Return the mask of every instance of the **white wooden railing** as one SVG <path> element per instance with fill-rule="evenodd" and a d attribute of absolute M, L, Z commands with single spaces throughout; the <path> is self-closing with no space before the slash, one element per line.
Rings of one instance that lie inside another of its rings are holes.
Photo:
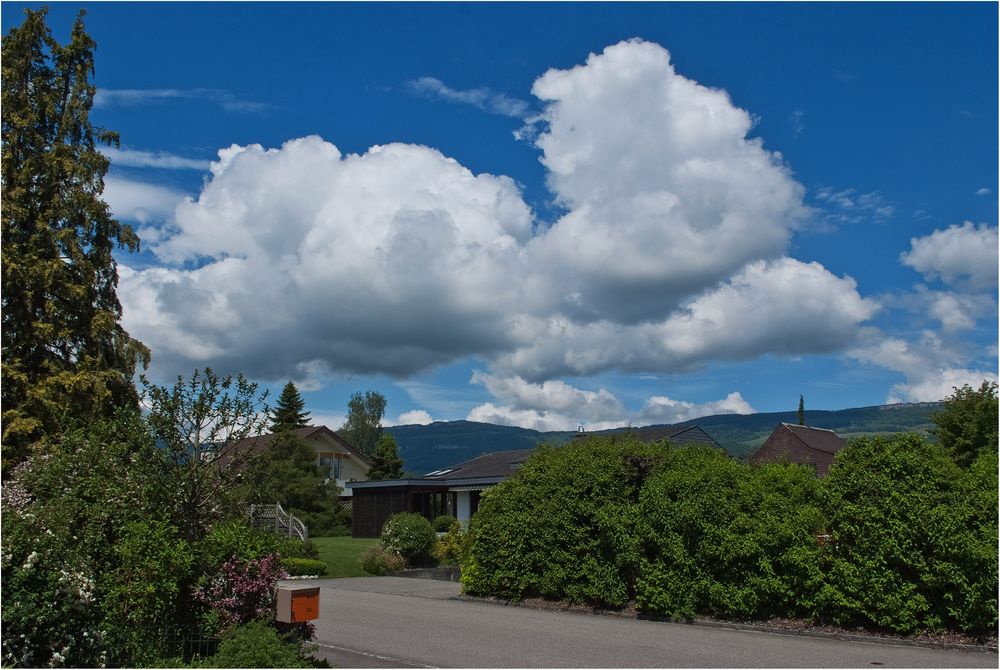
<path fill-rule="evenodd" d="M 305 542 L 308 538 L 308 529 L 302 521 L 284 510 L 278 502 L 273 505 L 267 504 L 259 504 L 251 505 L 249 511 L 251 525 L 259 529 L 264 530 L 291 537 L 296 536 Z"/>

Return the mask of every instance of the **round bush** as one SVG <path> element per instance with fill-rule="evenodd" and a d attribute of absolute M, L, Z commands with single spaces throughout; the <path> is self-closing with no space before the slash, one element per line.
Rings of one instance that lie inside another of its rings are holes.
<path fill-rule="evenodd" d="M 315 667 L 311 659 L 304 652 L 301 644 L 282 638 L 274 628 L 260 621 L 252 621 L 245 624 L 233 626 L 224 633 L 216 654 L 193 665 L 197 667 L 216 668 L 304 668 Z"/>
<path fill-rule="evenodd" d="M 436 532 L 448 532 L 454 527 L 460 527 L 460 524 L 457 518 L 451 515 L 440 515 L 433 520 L 431 525 Z"/>
<path fill-rule="evenodd" d="M 436 534 L 429 521 L 419 514 L 413 513 L 400 513 L 389 518 L 383 528 L 381 536 L 381 542 L 385 549 L 391 552 L 400 554 L 408 563 L 417 563 L 429 558 L 437 540 Z"/>

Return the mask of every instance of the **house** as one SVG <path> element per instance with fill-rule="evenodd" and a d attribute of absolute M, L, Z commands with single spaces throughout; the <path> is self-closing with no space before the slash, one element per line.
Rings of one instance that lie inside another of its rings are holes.
<path fill-rule="evenodd" d="M 341 489 L 341 498 L 351 498 L 354 482 L 366 480 L 371 463 L 361 452 L 326 426 L 310 426 L 294 430 L 293 433 L 312 447 L 316 455 L 316 463 L 327 475 L 329 479 L 333 479 Z M 219 458 L 220 464 L 224 468 L 238 454 L 242 454 L 249 450 L 259 454 L 265 451 L 275 437 L 274 432 L 258 436 L 245 438 L 222 448 Z"/>
<path fill-rule="evenodd" d="M 442 514 L 454 515 L 465 527 L 477 509 L 482 491 L 503 481 L 524 464 L 535 449 L 524 449 L 488 453 L 467 461 L 411 479 L 357 482 L 353 484 L 352 537 L 378 537 L 388 517 L 401 512 L 416 512 L 431 520 Z M 670 441 L 675 444 L 696 443 L 722 448 L 698 426 L 682 427 L 663 427 L 635 430 L 619 434 L 634 436 L 644 442 Z M 583 433 L 579 433 L 577 439 L 587 436 Z"/>
<path fill-rule="evenodd" d="M 834 459 L 835 454 L 846 445 L 846 441 L 831 430 L 786 423 L 780 423 L 760 448 L 751 458 L 751 464 L 770 462 L 788 462 L 809 465 L 815 469 L 817 476 L 822 477 L 826 475 Z"/>
<path fill-rule="evenodd" d="M 520 467 L 535 450 L 527 449 L 488 453 L 462 463 L 429 473 L 423 477 L 410 479 L 356 482 L 353 487 L 352 537 L 378 537 L 388 517 L 401 512 L 416 512 L 431 520 L 440 515 L 446 514 L 455 516 L 465 527 L 477 509 L 482 491 L 501 482 Z"/>

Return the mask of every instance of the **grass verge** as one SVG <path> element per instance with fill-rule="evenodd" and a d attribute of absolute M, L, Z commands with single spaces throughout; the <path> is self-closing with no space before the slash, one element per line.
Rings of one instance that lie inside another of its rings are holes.
<path fill-rule="evenodd" d="M 346 536 L 338 537 L 316 537 L 311 539 L 318 549 L 319 559 L 327 564 L 327 578 L 370 576 L 361 566 L 360 558 L 365 549 L 378 542 L 378 539 L 360 538 L 354 538 Z"/>

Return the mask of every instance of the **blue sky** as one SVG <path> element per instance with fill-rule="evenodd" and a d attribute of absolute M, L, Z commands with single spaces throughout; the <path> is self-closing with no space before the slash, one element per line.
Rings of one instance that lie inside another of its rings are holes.
<path fill-rule="evenodd" d="M 256 3 L 60 3 L 50 6 L 50 25 L 63 41 L 80 6 L 97 47 L 95 123 L 121 133 L 122 149 L 111 153 L 106 200 L 143 238 L 143 253 L 119 257 L 125 326 L 153 349 L 152 377 L 162 381 L 202 366 L 246 373 L 274 390 L 294 378 L 316 420 L 338 427 L 352 391 L 374 388 L 388 396 L 388 422 L 471 419 L 546 429 L 665 423 L 713 413 L 792 410 L 802 393 L 810 410 L 941 399 L 955 385 L 997 378 L 997 5 L 993 3 L 396 4 Z M 20 22 L 25 3 L 5 2 L 3 31 Z"/>

